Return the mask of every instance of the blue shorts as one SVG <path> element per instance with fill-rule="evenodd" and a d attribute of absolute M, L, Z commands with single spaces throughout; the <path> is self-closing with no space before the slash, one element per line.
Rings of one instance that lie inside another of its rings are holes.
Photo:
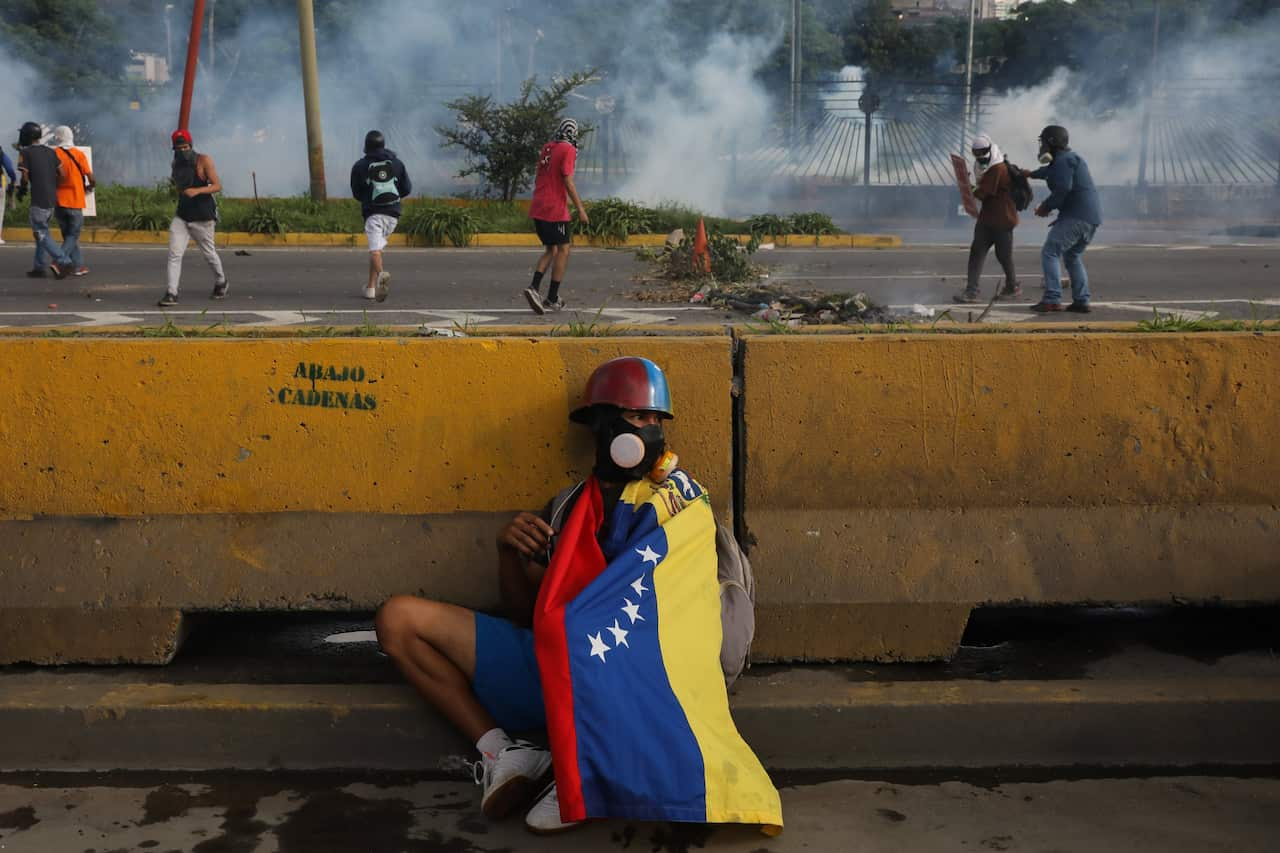
<path fill-rule="evenodd" d="M 499 726 L 511 732 L 531 731 L 546 728 L 546 718 L 532 632 L 508 621 L 476 612 L 475 618 L 476 659 L 473 689 L 482 706 L 492 715 Z"/>

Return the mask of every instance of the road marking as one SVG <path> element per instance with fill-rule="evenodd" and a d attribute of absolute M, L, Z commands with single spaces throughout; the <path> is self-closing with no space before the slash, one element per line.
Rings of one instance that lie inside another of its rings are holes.
<path fill-rule="evenodd" d="M 526 308 L 433 309 L 428 308 L 385 308 L 379 309 L 283 310 L 255 309 L 220 311 L 213 315 L 206 311 L 186 310 L 146 310 L 126 312 L 55 311 L 0 312 L 0 327 L 71 326 L 82 328 L 137 324 L 151 321 L 204 319 L 215 325 L 228 318 L 239 325 L 278 327 L 334 322 L 346 318 L 348 323 L 356 323 L 364 317 L 409 316 L 421 319 L 421 325 L 430 328 L 447 328 L 513 321 L 511 315 L 520 315 L 535 323 L 537 318 Z M 650 325 L 673 322 L 678 318 L 673 313 L 714 313 L 714 309 L 704 306 L 676 304 L 657 308 L 583 308 L 550 316 L 562 323 L 575 321 L 584 316 L 599 317 L 601 322 L 612 325 Z M 44 322 L 21 324 L 5 323 L 6 318 L 38 318 Z"/>
<path fill-rule="evenodd" d="M 346 632 L 329 635 L 324 638 L 324 643 L 334 644 L 377 643 L 377 636 L 375 631 L 371 630 L 365 630 L 363 631 L 356 631 Z"/>

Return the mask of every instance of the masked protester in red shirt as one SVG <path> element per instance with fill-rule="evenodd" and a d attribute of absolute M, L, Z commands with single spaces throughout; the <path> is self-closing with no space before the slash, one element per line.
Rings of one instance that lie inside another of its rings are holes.
<path fill-rule="evenodd" d="M 564 306 L 558 292 L 568 264 L 572 238 L 566 195 L 574 202 L 581 224 L 589 223 L 588 214 L 579 196 L 573 178 L 578 144 L 578 124 L 573 118 L 561 121 L 554 140 L 544 145 L 540 153 L 530 214 L 539 238 L 545 249 L 537 264 L 530 287 L 523 292 L 533 312 L 541 315 L 549 311 L 560 311 Z M 551 270 L 550 286 L 545 300 L 540 293 L 541 281 L 549 266 Z"/>

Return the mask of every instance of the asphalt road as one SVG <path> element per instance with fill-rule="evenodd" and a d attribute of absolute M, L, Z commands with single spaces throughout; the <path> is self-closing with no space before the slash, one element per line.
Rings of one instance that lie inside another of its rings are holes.
<path fill-rule="evenodd" d="M 187 253 L 181 304 L 163 311 L 153 304 L 164 293 L 165 247 L 84 247 L 90 275 L 63 280 L 26 278 L 31 246 L 12 243 L 0 248 L 0 326 L 159 324 L 167 318 L 179 323 L 358 324 L 365 320 L 382 325 L 540 324 L 549 326 L 596 318 L 610 325 L 716 323 L 744 317 L 688 304 L 642 301 L 636 295 L 647 266 L 626 250 L 579 249 L 574 253 L 562 292 L 570 311 L 540 318 L 530 312 L 520 294 L 538 255 L 537 249 L 404 249 L 387 252 L 387 265 L 393 276 L 390 300 L 379 305 L 360 298 L 366 255 L 359 249 L 274 249 L 224 250 L 222 256 L 232 287 L 227 300 L 210 301 L 211 275 L 194 248 Z M 1258 240 L 1238 243 L 1108 244 L 1102 239 L 1086 253 L 1095 309 L 1089 320 L 1140 320 L 1159 313 L 1246 319 L 1280 317 L 1280 241 Z M 759 252 L 757 259 L 769 269 L 769 283 L 834 292 L 867 292 L 873 300 L 925 320 L 950 308 L 959 321 L 982 310 L 952 305 L 951 295 L 962 288 L 967 245 L 934 245 L 891 250 L 790 249 Z M 1018 247 L 1014 258 L 1026 295 L 1015 303 L 998 303 L 990 319 L 999 323 L 1046 319 L 1076 326 L 1080 314 L 1035 315 L 1027 309 L 1039 296 L 1039 258 L 1036 244 Z M 999 283 L 999 267 L 991 257 L 983 284 L 989 292 Z"/>

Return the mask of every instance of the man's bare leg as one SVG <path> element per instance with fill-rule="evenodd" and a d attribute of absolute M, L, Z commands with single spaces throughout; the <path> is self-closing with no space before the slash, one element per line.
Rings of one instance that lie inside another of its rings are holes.
<path fill-rule="evenodd" d="M 379 274 L 383 271 L 383 260 L 381 251 L 369 251 L 369 275 L 367 289 L 373 289 L 376 287 Z"/>
<path fill-rule="evenodd" d="M 470 686 L 475 673 L 475 614 L 459 606 L 407 596 L 397 596 L 386 602 L 378 612 L 375 623 L 380 645 L 419 693 L 474 743 L 486 733 L 499 726 L 479 702 Z"/>
<path fill-rule="evenodd" d="M 549 248 L 555 251 L 554 264 L 552 271 L 552 280 L 556 282 L 562 281 L 566 270 L 571 248 L 570 244 L 566 243 Z"/>

